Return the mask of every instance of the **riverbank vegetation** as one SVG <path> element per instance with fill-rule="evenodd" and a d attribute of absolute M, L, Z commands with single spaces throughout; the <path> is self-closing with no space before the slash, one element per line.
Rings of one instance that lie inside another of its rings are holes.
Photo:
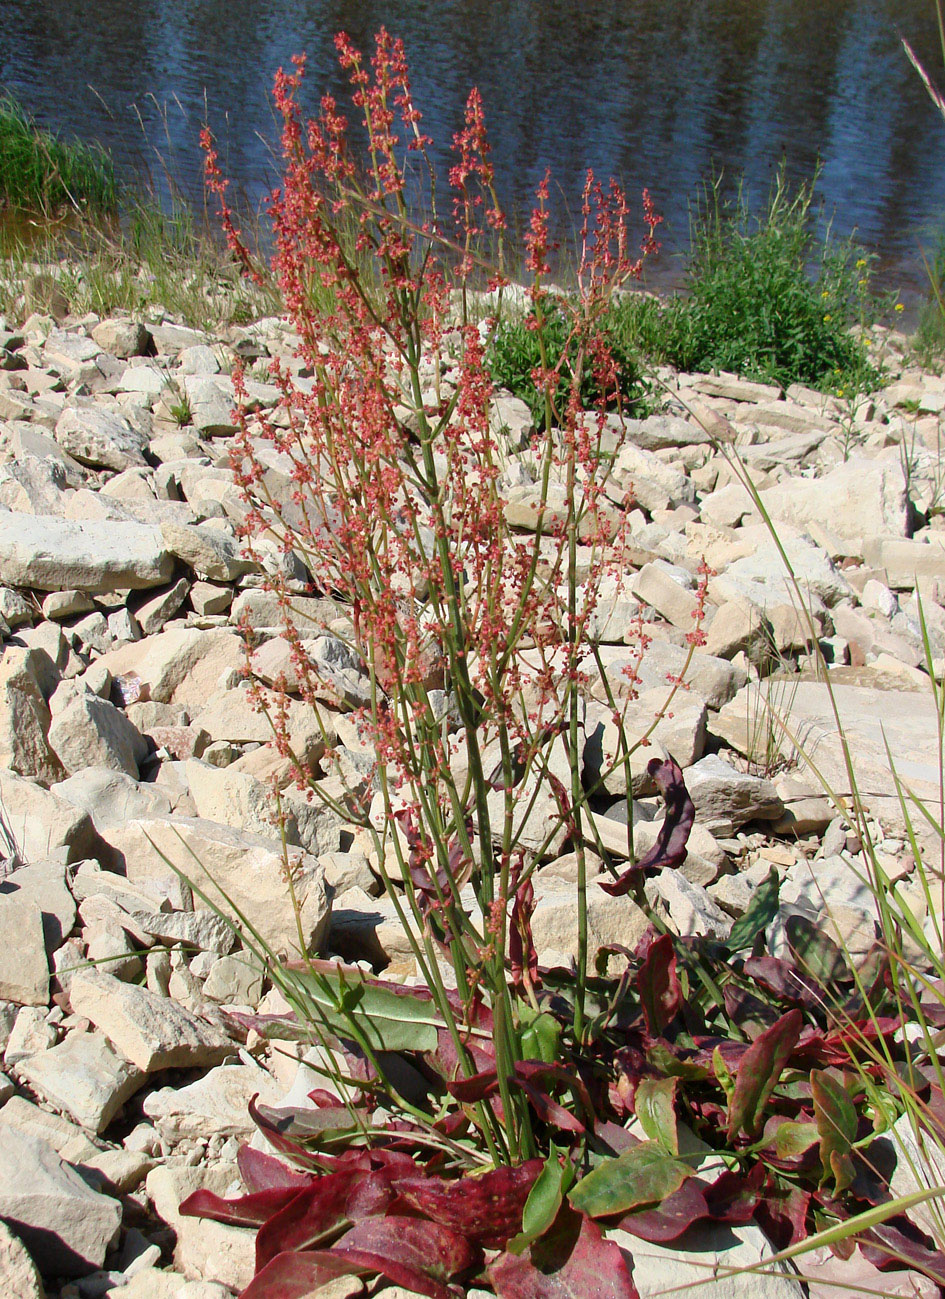
<path fill-rule="evenodd" d="M 5 94 L 0 99 L 0 207 L 54 216 L 65 210 L 114 214 L 118 209 L 119 189 L 115 166 L 107 151 L 97 145 L 65 140 L 39 127 L 15 99 Z"/>

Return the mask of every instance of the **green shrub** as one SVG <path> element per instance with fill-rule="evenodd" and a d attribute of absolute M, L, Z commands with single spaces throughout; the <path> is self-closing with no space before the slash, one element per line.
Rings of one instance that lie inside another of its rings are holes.
<path fill-rule="evenodd" d="M 99 211 L 114 212 L 118 205 L 118 188 L 113 161 L 103 147 L 76 142 L 67 142 L 37 127 L 31 118 L 11 96 L 0 97 L 0 202 L 17 209 L 48 212 L 65 207 L 79 208 L 87 206 Z"/>
<path fill-rule="evenodd" d="M 786 386 L 796 381 L 821 388 L 874 386 L 878 376 L 870 368 L 862 345 L 850 332 L 851 325 L 864 324 L 872 301 L 869 288 L 869 260 L 852 242 L 817 236 L 812 208 L 812 182 L 791 191 L 782 168 L 778 174 L 761 217 L 751 218 L 743 189 L 730 201 L 720 199 L 720 178 L 704 187 L 693 218 L 687 298 L 676 300 L 664 314 L 663 358 L 683 370 L 725 370 Z"/>

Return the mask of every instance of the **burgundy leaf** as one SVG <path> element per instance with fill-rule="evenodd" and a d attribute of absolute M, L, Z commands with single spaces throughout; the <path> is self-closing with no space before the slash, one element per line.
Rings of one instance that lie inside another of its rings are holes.
<path fill-rule="evenodd" d="M 444 1282 L 481 1261 L 481 1255 L 464 1236 L 437 1223 L 401 1216 L 392 1215 L 362 1220 L 341 1238 L 333 1251 L 353 1261 L 359 1261 L 386 1276 L 396 1284 L 439 1299 L 451 1295 Z"/>
<path fill-rule="evenodd" d="M 539 1090 L 519 1077 L 513 1077 L 509 1081 L 516 1084 L 525 1094 L 539 1118 L 563 1131 L 567 1131 L 579 1134 L 585 1131 L 584 1125 L 566 1108 L 553 1100 L 548 1094 Z"/>
<path fill-rule="evenodd" d="M 237 1162 L 242 1180 L 251 1192 L 290 1187 L 301 1189 L 311 1183 L 311 1176 L 293 1169 L 282 1160 L 244 1144 L 238 1152 Z"/>
<path fill-rule="evenodd" d="M 624 1215 L 618 1224 L 620 1228 L 641 1239 L 649 1242 L 662 1243 L 675 1240 L 694 1224 L 711 1216 L 705 1193 L 705 1184 L 694 1176 L 685 1180 L 680 1187 L 657 1205 Z"/>
<path fill-rule="evenodd" d="M 323 1175 L 302 1191 L 261 1227 L 256 1238 L 256 1266 L 259 1271 L 280 1253 L 317 1247 L 329 1237 L 362 1217 L 384 1213 L 394 1198 L 388 1173 L 383 1172 L 344 1171 Z"/>
<path fill-rule="evenodd" d="M 334 1094 L 323 1089 L 314 1089 L 307 1094 L 307 1096 L 317 1108 L 337 1108 L 339 1105 L 339 1098 Z"/>
<path fill-rule="evenodd" d="M 774 957 L 765 955 L 746 959 L 743 968 L 744 974 L 781 1000 L 808 1010 L 819 1011 L 823 1009 L 823 994 L 814 981 L 790 962 Z"/>
<path fill-rule="evenodd" d="M 727 1134 L 730 1141 L 742 1130 L 751 1138 L 761 1129 L 764 1109 L 799 1038 L 803 1022 L 802 1011 L 795 1009 L 790 1011 L 756 1039 L 745 1052 L 737 1068 L 734 1089 L 729 1108 Z"/>
<path fill-rule="evenodd" d="M 248 1103 L 249 1114 L 268 1141 L 275 1149 L 312 1168 L 324 1162 L 324 1158 L 301 1143 L 301 1138 L 310 1138 L 322 1134 L 326 1131 L 347 1132 L 352 1129 L 352 1119 L 348 1110 L 343 1108 L 335 1109 L 280 1110 L 257 1105 L 255 1095 Z"/>
<path fill-rule="evenodd" d="M 598 1226 L 588 1217 L 565 1206 L 551 1229 L 520 1256 L 504 1253 L 487 1266 L 487 1273 L 499 1299 L 596 1299 L 640 1299 L 625 1258 L 615 1243 L 605 1240 Z"/>
<path fill-rule="evenodd" d="M 676 958 L 672 938 L 667 933 L 650 943 L 634 983 L 639 994 L 647 1030 L 650 1037 L 659 1037 L 678 1011 L 681 995 L 676 972 Z"/>
<path fill-rule="evenodd" d="M 538 957 L 532 934 L 531 917 L 535 908 L 535 896 L 531 877 L 515 889 L 509 924 L 508 939 L 508 952 L 512 985 L 522 991 L 528 988 L 535 988 L 539 982 Z"/>
<path fill-rule="evenodd" d="M 763 1164 L 759 1161 L 746 1176 L 737 1172 L 723 1172 L 706 1191 L 706 1199 L 710 1214 L 715 1221 L 732 1225 L 744 1225 L 754 1217 L 756 1208 L 762 1195 L 767 1174 Z"/>
<path fill-rule="evenodd" d="M 672 758 L 665 759 L 653 758 L 647 765 L 647 772 L 655 782 L 666 803 L 665 816 L 656 841 L 649 851 L 615 881 L 599 881 L 601 888 L 613 896 L 627 894 L 639 872 L 679 866 L 685 859 L 687 850 L 686 845 L 694 822 L 695 810 L 685 785 L 681 769 Z"/>
<path fill-rule="evenodd" d="M 204 1188 L 199 1189 L 186 1198 L 179 1206 L 179 1213 L 185 1216 L 198 1216 L 235 1226 L 250 1227 L 260 1227 L 286 1207 L 297 1196 L 303 1193 L 304 1187 L 282 1187 L 263 1190 L 232 1199 L 226 1199 Z"/>
<path fill-rule="evenodd" d="M 240 1299 L 307 1299 L 319 1288 L 339 1276 L 371 1270 L 329 1250 L 318 1250 L 299 1253 L 289 1252 L 278 1255 L 261 1270 L 241 1293 Z"/>
<path fill-rule="evenodd" d="M 772 1026 L 779 1017 L 779 1011 L 747 990 L 730 983 L 724 987 L 723 996 L 726 1013 L 730 1021 L 734 1021 L 751 1039 L 757 1036 L 765 1029 Z"/>
<path fill-rule="evenodd" d="M 811 1200 L 811 1193 L 797 1188 L 776 1187 L 768 1190 L 759 1202 L 755 1210 L 756 1220 L 777 1250 L 785 1249 L 805 1239 L 808 1235 L 807 1218 Z"/>
<path fill-rule="evenodd" d="M 945 1286 L 945 1253 L 931 1246 L 928 1238 L 903 1215 L 897 1215 L 858 1236 L 861 1250 L 868 1261 L 881 1270 L 897 1267 L 906 1264 L 922 1272 L 940 1285 Z"/>
<path fill-rule="evenodd" d="M 395 1185 L 398 1196 L 434 1222 L 462 1232 L 470 1240 L 491 1249 L 503 1248 L 507 1240 L 521 1230 L 524 1205 L 533 1184 L 543 1166 L 543 1160 L 534 1159 L 514 1167 L 502 1167 L 479 1176 L 454 1179 L 413 1177 L 398 1178 Z"/>

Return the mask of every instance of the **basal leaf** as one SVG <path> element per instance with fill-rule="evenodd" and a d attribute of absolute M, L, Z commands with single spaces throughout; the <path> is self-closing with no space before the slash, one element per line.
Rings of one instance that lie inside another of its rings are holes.
<path fill-rule="evenodd" d="M 563 1201 L 564 1194 L 573 1182 L 574 1174 L 573 1166 L 552 1143 L 551 1151 L 529 1193 L 522 1214 L 522 1231 L 507 1241 L 506 1248 L 510 1253 L 519 1255 L 550 1228 L 557 1216 Z"/>
<path fill-rule="evenodd" d="M 775 1153 L 779 1159 L 791 1159 L 803 1154 L 819 1141 L 820 1135 L 816 1124 L 802 1122 L 784 1121 L 777 1129 L 775 1136 Z"/>
<path fill-rule="evenodd" d="M 434 1051 L 437 1045 L 437 1030 L 444 1024 L 431 1000 L 407 993 L 400 993 L 371 979 L 357 969 L 321 961 L 313 972 L 297 964 L 293 966 L 294 978 L 303 985 L 307 996 L 316 1004 L 328 1027 L 342 1036 L 350 1036 L 353 1023 L 374 1051 Z"/>
<path fill-rule="evenodd" d="M 238 1151 L 237 1161 L 241 1177 L 250 1192 L 289 1187 L 300 1189 L 310 1184 L 312 1176 L 293 1169 L 282 1160 L 245 1144 Z"/>
<path fill-rule="evenodd" d="M 437 1299 L 451 1299 L 452 1292 L 446 1283 L 455 1275 L 471 1267 L 482 1257 L 462 1235 L 435 1223 L 405 1216 L 391 1215 L 361 1220 L 337 1242 L 332 1252 L 359 1267 L 372 1269 L 405 1289 Z"/>
<path fill-rule="evenodd" d="M 675 1102 L 678 1078 L 643 1078 L 638 1085 L 634 1099 L 635 1112 L 647 1136 L 658 1143 L 664 1150 L 673 1155 L 679 1155 L 679 1140 Z"/>
<path fill-rule="evenodd" d="M 855 1106 L 840 1082 L 827 1072 L 813 1069 L 810 1076 L 816 1126 L 820 1137 L 820 1152 L 825 1179 L 833 1176 L 837 1195 L 851 1184 L 855 1170 L 850 1155 L 857 1131 L 857 1118 Z"/>
<path fill-rule="evenodd" d="M 437 1177 L 398 1177 L 396 1183 L 397 1196 L 435 1222 L 463 1233 L 468 1239 L 490 1248 L 503 1248 L 509 1237 L 521 1231 L 523 1210 L 533 1186 L 543 1169 L 542 1160 L 532 1159 L 518 1166 L 498 1168 L 480 1175 L 449 1179 Z"/>
<path fill-rule="evenodd" d="M 697 1177 L 690 1177 L 675 1191 L 655 1206 L 630 1212 L 620 1220 L 619 1227 L 642 1240 L 655 1243 L 666 1243 L 677 1239 L 695 1223 L 709 1217 L 710 1213 L 704 1192 L 704 1184 Z"/>
<path fill-rule="evenodd" d="M 734 923 L 728 939 L 724 945 L 732 953 L 751 947 L 758 934 L 765 929 L 778 912 L 780 879 L 777 871 L 772 867 L 767 877 L 757 889 L 743 915 Z"/>
<path fill-rule="evenodd" d="M 616 1244 L 605 1239 L 597 1225 L 585 1215 L 573 1212 L 566 1205 L 559 1214 L 552 1231 L 544 1235 L 521 1256 L 506 1252 L 498 1256 L 487 1268 L 488 1277 L 499 1299 L 606 1299 L 640 1299 L 625 1258 Z"/>
<path fill-rule="evenodd" d="M 362 1273 L 370 1270 L 328 1250 L 289 1252 L 278 1255 L 261 1270 L 241 1293 L 240 1299 L 307 1299 L 320 1288 L 339 1276 Z"/>
<path fill-rule="evenodd" d="M 250 1227 L 260 1227 L 289 1204 L 304 1188 L 294 1187 L 270 1188 L 231 1199 L 225 1199 L 203 1187 L 188 1196 L 180 1205 L 178 1212 L 185 1216 L 198 1216 L 235 1226 Z"/>
<path fill-rule="evenodd" d="M 752 1138 L 761 1128 L 764 1109 L 800 1035 L 803 1021 L 802 1011 L 795 1009 L 786 1014 L 774 1025 L 759 1036 L 746 1050 L 737 1067 L 734 1088 L 729 1107 L 727 1134 L 730 1142 L 742 1131 Z"/>
<path fill-rule="evenodd" d="M 790 949 L 800 969 L 822 987 L 829 988 L 836 980 L 852 980 L 852 974 L 843 953 L 822 928 L 803 915 L 792 915 L 785 921 L 785 932 Z"/>
<path fill-rule="evenodd" d="M 652 1038 L 661 1035 L 678 1011 L 681 997 L 679 984 L 676 974 L 676 957 L 671 935 L 664 934 L 650 943 L 645 956 L 635 978 L 635 985 L 638 992 L 648 1033 Z"/>
<path fill-rule="evenodd" d="M 626 1213 L 639 1206 L 659 1203 L 678 1189 L 691 1171 L 687 1165 L 669 1155 L 653 1141 L 647 1141 L 623 1152 L 616 1158 L 605 1160 L 582 1179 L 567 1196 L 575 1208 L 593 1218 Z"/>
<path fill-rule="evenodd" d="M 334 1236 L 359 1218 L 384 1213 L 394 1198 L 390 1178 L 385 1172 L 342 1171 L 324 1175 L 316 1179 L 311 1186 L 301 1191 L 280 1211 L 273 1216 L 260 1228 L 256 1238 L 256 1266 L 259 1271 L 280 1253 L 309 1249 L 329 1243 Z"/>

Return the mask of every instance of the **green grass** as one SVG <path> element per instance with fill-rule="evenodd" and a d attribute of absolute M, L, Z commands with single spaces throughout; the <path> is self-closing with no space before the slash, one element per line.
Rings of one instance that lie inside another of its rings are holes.
<path fill-rule="evenodd" d="M 101 213 L 115 212 L 118 206 L 119 192 L 114 165 L 108 153 L 99 146 L 64 140 L 38 127 L 22 107 L 10 95 L 0 97 L 0 204 L 18 210 L 51 214 L 66 208 L 79 210 L 88 208 Z"/>

